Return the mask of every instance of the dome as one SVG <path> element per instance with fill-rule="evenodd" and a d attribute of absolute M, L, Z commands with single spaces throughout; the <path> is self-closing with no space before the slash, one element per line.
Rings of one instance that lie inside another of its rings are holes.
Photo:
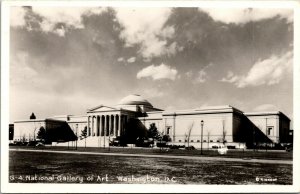
<path fill-rule="evenodd" d="M 148 101 L 139 95 L 135 94 L 131 95 L 129 95 L 125 97 L 122 99 L 121 100 L 118 104 L 121 105 L 144 105 L 148 106 L 153 107 Z"/>

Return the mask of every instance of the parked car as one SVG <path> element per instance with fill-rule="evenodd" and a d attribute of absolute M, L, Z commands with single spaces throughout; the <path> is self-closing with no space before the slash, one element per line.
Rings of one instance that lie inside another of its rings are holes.
<path fill-rule="evenodd" d="M 289 152 L 293 151 L 293 146 L 294 145 L 290 144 L 286 146 L 285 149 L 288 153 Z"/>
<path fill-rule="evenodd" d="M 223 155 L 227 153 L 228 149 L 226 146 L 219 146 L 218 150 L 217 148 L 219 154 Z"/>
<path fill-rule="evenodd" d="M 172 149 L 180 149 L 180 148 L 184 149 L 186 147 L 183 145 L 169 145 L 169 148 Z"/>
<path fill-rule="evenodd" d="M 27 146 L 34 146 L 38 143 L 35 141 L 31 141 L 27 143 Z"/>
<path fill-rule="evenodd" d="M 115 139 L 114 139 L 108 143 L 110 144 L 108 145 L 113 146 L 120 146 L 120 141 Z"/>
<path fill-rule="evenodd" d="M 137 140 L 135 145 L 138 147 L 153 147 L 153 143 L 154 144 L 153 140 L 145 139 L 139 139 Z"/>
<path fill-rule="evenodd" d="M 17 146 L 23 146 L 27 145 L 27 142 L 22 142 L 18 141 L 13 143 Z"/>
<path fill-rule="evenodd" d="M 45 146 L 45 144 L 41 142 L 39 142 L 34 146 L 39 147 Z"/>
<path fill-rule="evenodd" d="M 190 147 L 185 147 L 186 150 L 195 150 L 195 147 L 193 146 L 188 146 Z"/>
<path fill-rule="evenodd" d="M 156 144 L 157 147 L 168 147 L 167 144 L 167 142 L 165 141 L 157 141 Z"/>

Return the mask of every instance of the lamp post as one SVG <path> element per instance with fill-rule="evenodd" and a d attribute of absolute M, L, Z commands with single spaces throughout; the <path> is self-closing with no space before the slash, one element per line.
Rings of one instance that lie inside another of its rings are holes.
<path fill-rule="evenodd" d="M 109 130 L 109 136 L 108 143 L 108 147 L 109 149 L 108 150 L 110 151 L 110 135 L 111 135 Z"/>
<path fill-rule="evenodd" d="M 35 127 L 34 132 L 34 142 L 36 142 L 36 136 L 35 135 L 37 127 L 36 129 Z"/>
<path fill-rule="evenodd" d="M 34 141 L 35 143 L 36 139 L 35 133 L 37 128 L 36 127 L 36 122 L 34 120 L 34 134 L 33 132 L 34 137 Z"/>
<path fill-rule="evenodd" d="M 267 120 L 268 118 L 267 117 L 265 118 L 266 122 L 266 145 L 265 143 L 266 149 L 266 153 L 267 151 L 267 150 L 268 144 L 267 146 L 268 142 L 267 144 L 268 138 L 268 129 L 267 125 L 268 127 Z"/>
<path fill-rule="evenodd" d="M 203 154 L 202 150 L 203 140 L 203 130 L 204 122 L 205 121 L 201 120 L 201 156 Z"/>
<path fill-rule="evenodd" d="M 78 136 L 78 122 L 76 125 L 76 150 L 77 150 Z"/>
<path fill-rule="evenodd" d="M 89 121 L 88 119 L 88 124 L 87 129 L 85 135 L 85 149 L 86 147 L 86 140 L 88 136 L 87 133 L 88 135 L 89 125 Z"/>
<path fill-rule="evenodd" d="M 105 124 L 104 127 L 104 150 L 105 148 L 105 144 L 106 134 L 107 130 Z M 105 117 L 105 119 L 106 119 L 106 118 Z"/>

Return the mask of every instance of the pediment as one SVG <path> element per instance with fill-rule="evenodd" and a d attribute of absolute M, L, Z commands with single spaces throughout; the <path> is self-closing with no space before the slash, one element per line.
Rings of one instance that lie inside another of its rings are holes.
<path fill-rule="evenodd" d="M 109 111 L 120 110 L 117 108 L 108 106 L 102 105 L 95 107 L 88 110 L 88 112 L 99 112 L 102 111 L 100 112 L 105 111 Z"/>

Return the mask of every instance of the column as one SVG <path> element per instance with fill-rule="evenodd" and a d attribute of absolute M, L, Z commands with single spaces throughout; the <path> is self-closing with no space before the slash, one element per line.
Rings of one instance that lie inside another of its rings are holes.
<path fill-rule="evenodd" d="M 92 121 L 92 125 L 91 123 L 92 126 L 91 127 L 90 136 L 93 136 L 94 126 L 94 117 L 93 115 L 91 119 Z"/>
<path fill-rule="evenodd" d="M 173 132 L 172 130 L 173 136 L 173 140 L 171 141 L 175 142 L 175 137 L 176 133 L 175 132 L 176 118 L 176 113 L 174 113 L 174 117 L 173 126 Z"/>
<path fill-rule="evenodd" d="M 106 132 L 107 124 L 107 119 L 105 114 L 104 119 L 104 136 L 106 136 Z"/>
<path fill-rule="evenodd" d="M 97 117 L 93 116 L 93 128 L 91 136 L 94 136 L 95 135 L 96 125 L 96 118 Z"/>
<path fill-rule="evenodd" d="M 102 115 L 100 115 L 99 118 L 99 136 L 101 136 L 102 132 Z"/>
<path fill-rule="evenodd" d="M 99 114 L 96 118 L 97 123 L 96 127 L 97 125 L 96 130 L 96 136 L 99 136 L 100 128 L 99 124 L 101 123 L 99 122 L 100 120 Z"/>
<path fill-rule="evenodd" d="M 95 119 L 95 130 L 94 133 L 96 137 L 98 133 L 98 116 L 96 116 Z"/>
<path fill-rule="evenodd" d="M 90 122 L 90 116 L 88 116 L 88 123 L 87 132 L 87 136 L 89 136 Z"/>
<path fill-rule="evenodd" d="M 113 116 L 109 115 L 109 126 L 108 133 L 109 131 L 108 135 L 110 136 L 112 127 L 112 117 Z"/>
<path fill-rule="evenodd" d="M 97 116 L 95 116 L 94 121 L 94 131 L 93 136 L 96 136 L 97 134 Z"/>
<path fill-rule="evenodd" d="M 121 113 L 118 118 L 119 119 L 118 128 L 118 136 L 120 136 L 121 126 Z"/>
<path fill-rule="evenodd" d="M 93 136 L 94 132 L 94 131 L 95 123 L 94 125 L 95 121 L 94 116 L 92 116 L 92 128 L 90 136 Z"/>
<path fill-rule="evenodd" d="M 89 136 L 93 136 L 94 124 L 94 116 L 92 116 L 91 119 L 92 123 L 91 124 L 91 128 Z"/>
<path fill-rule="evenodd" d="M 98 116 L 94 117 L 94 129 L 93 133 L 94 131 L 93 135 L 96 136 L 97 134 L 97 125 L 98 127 L 97 121 L 97 117 Z"/>
<path fill-rule="evenodd" d="M 103 136 L 106 136 L 103 134 L 105 134 L 104 130 L 105 132 L 105 117 L 103 115 L 101 116 L 102 122 L 101 120 L 102 124 L 101 122 L 102 132 Z"/>
<path fill-rule="evenodd" d="M 90 135 L 88 136 L 92 136 L 93 135 L 94 125 L 94 117 L 92 115 L 91 120 L 92 121 L 91 126 Z"/>
<path fill-rule="evenodd" d="M 117 128 L 117 116 L 115 114 L 114 119 L 114 134 L 112 135 L 117 136 L 116 130 Z"/>

